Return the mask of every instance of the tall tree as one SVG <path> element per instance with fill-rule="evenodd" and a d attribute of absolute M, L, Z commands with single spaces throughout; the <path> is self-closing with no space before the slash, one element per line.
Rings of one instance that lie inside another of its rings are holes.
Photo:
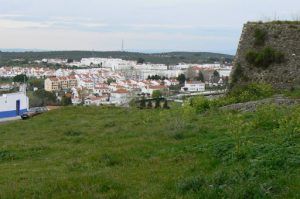
<path fill-rule="evenodd" d="M 168 106 L 168 102 L 169 101 L 165 100 L 163 106 L 164 109 L 169 109 L 171 107 Z"/>
<path fill-rule="evenodd" d="M 160 108 L 160 99 L 156 99 L 155 104 L 155 108 Z"/>
<path fill-rule="evenodd" d="M 19 74 L 21 75 L 16 75 L 13 79 L 14 82 L 19 82 L 20 83 L 27 82 L 28 81 L 28 77 L 24 74 Z"/>
<path fill-rule="evenodd" d="M 153 106 L 151 100 L 149 100 L 147 106 L 147 108 L 151 109 Z"/>
<path fill-rule="evenodd" d="M 201 70 L 200 72 L 199 70 L 199 73 L 197 79 L 199 81 L 204 82 L 204 75 Z"/>
<path fill-rule="evenodd" d="M 186 80 L 186 78 L 184 74 L 180 74 L 177 78 L 177 79 L 182 86 L 185 82 Z"/>
<path fill-rule="evenodd" d="M 64 95 L 62 98 L 61 103 L 63 106 L 67 106 L 72 104 L 72 100 L 70 96 L 68 96 Z"/>
<path fill-rule="evenodd" d="M 138 64 L 142 64 L 146 61 L 142 58 L 138 58 L 137 63 Z"/>
<path fill-rule="evenodd" d="M 146 101 L 144 96 L 143 96 L 140 102 L 140 108 L 142 108 L 142 109 L 146 107 Z"/>

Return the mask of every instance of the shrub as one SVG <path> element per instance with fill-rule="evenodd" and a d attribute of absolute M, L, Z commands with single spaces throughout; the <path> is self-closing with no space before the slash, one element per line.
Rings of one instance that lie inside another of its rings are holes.
<path fill-rule="evenodd" d="M 185 194 L 183 193 L 192 192 L 196 192 L 200 191 L 202 187 L 205 183 L 205 179 L 199 176 L 195 177 L 191 177 L 183 180 L 177 184 L 177 188 L 179 192 Z"/>
<path fill-rule="evenodd" d="M 196 112 L 198 113 L 202 113 L 209 109 L 210 107 L 210 102 L 206 97 L 202 96 L 198 97 L 196 97 L 191 99 L 189 103 L 190 103 L 189 105 L 195 108 Z"/>
<path fill-rule="evenodd" d="M 153 90 L 152 98 L 158 98 L 162 97 L 162 92 L 159 90 L 155 90 L 154 92 Z"/>
<path fill-rule="evenodd" d="M 231 83 L 233 84 L 237 82 L 239 78 L 241 78 L 243 75 L 243 68 L 242 68 L 240 63 L 239 62 L 236 66 L 235 70 L 233 72 L 232 77 L 232 81 Z"/>
<path fill-rule="evenodd" d="M 271 65 L 275 63 L 280 63 L 284 62 L 284 54 L 271 48 L 272 47 L 267 47 L 259 51 L 252 51 L 252 50 L 246 53 L 246 61 L 250 64 L 256 67 L 263 68 L 267 68 Z"/>
<path fill-rule="evenodd" d="M 275 107 L 277 106 L 270 104 L 272 105 L 265 105 L 258 107 L 253 123 L 255 128 L 257 129 L 270 130 L 268 131 L 275 129 L 279 127 L 279 123 L 278 118 L 280 118 L 280 114 L 279 116 L 278 113 L 277 109 L 279 109 L 279 107 Z"/>
<path fill-rule="evenodd" d="M 256 28 L 254 31 L 254 39 L 255 37 L 254 44 L 256 46 L 262 46 L 264 45 L 267 38 L 267 33 L 266 31 L 262 29 Z"/>
<path fill-rule="evenodd" d="M 153 106 L 151 101 L 148 101 L 147 106 L 147 108 L 152 109 Z"/>
<path fill-rule="evenodd" d="M 1 151 L 0 152 L 0 162 L 5 161 L 12 160 L 16 159 L 16 158 L 15 154 L 9 151 L 5 150 Z"/>
<path fill-rule="evenodd" d="M 273 95 L 274 91 L 271 85 L 265 84 L 261 84 L 253 83 L 244 86 L 236 87 L 232 90 L 228 94 L 225 98 L 230 99 L 236 103 L 245 102 L 253 100 L 263 99 L 264 98 L 269 97 Z"/>
<path fill-rule="evenodd" d="M 253 83 L 247 85 L 236 87 L 229 92 L 226 96 L 218 99 L 213 100 L 209 100 L 209 99 L 203 96 L 193 98 L 189 100 L 187 104 L 185 104 L 185 107 L 192 107 L 195 111 L 197 113 L 202 113 L 212 108 L 215 108 L 224 106 L 235 103 L 240 103 L 245 102 L 262 99 L 265 98 L 272 96 L 274 92 L 272 86 L 267 84 L 261 84 Z"/>

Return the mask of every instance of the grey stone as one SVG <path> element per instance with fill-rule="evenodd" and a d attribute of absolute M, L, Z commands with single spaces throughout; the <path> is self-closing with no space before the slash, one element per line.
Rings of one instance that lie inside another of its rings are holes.
<path fill-rule="evenodd" d="M 231 110 L 245 112 L 252 112 L 256 111 L 258 106 L 260 106 L 270 104 L 274 104 L 280 106 L 290 106 L 298 104 L 300 104 L 300 99 L 293 99 L 281 96 L 274 96 L 274 97 L 261 100 L 247 102 L 245 103 L 241 103 L 233 104 L 226 106 L 220 108 L 220 110 Z"/>
<path fill-rule="evenodd" d="M 258 23 L 250 22 L 246 24 L 245 23 L 242 33 L 236 56 L 234 62 L 233 73 L 238 63 L 243 70 L 243 75 L 247 78 L 238 78 L 238 80 L 235 84 L 239 85 L 253 82 L 258 83 L 264 83 L 271 84 L 274 88 L 279 89 L 288 89 L 300 86 L 300 24 L 293 25 L 286 23 L 279 24 L 273 23 Z M 254 29 L 259 28 L 267 31 L 268 35 L 266 41 L 265 46 L 269 46 L 278 51 L 284 53 L 285 59 L 284 63 L 278 64 L 273 64 L 266 69 L 262 69 L 255 67 L 251 66 L 245 59 L 246 55 L 249 50 L 258 49 L 263 47 L 254 47 Z"/>

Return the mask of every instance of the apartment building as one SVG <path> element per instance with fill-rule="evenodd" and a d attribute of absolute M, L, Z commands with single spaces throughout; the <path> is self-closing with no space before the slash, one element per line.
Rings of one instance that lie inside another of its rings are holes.
<path fill-rule="evenodd" d="M 77 86 L 77 82 L 76 78 L 72 76 L 67 76 L 69 77 L 50 77 L 45 80 L 45 90 L 50 92 L 64 90 L 73 88 Z"/>

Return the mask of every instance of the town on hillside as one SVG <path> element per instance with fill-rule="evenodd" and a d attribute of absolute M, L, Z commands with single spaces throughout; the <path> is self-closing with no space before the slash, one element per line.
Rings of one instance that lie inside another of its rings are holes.
<path fill-rule="evenodd" d="M 70 98 L 71 104 L 76 105 L 84 104 L 85 105 L 97 105 L 112 104 L 118 106 L 128 106 L 131 100 L 143 97 L 149 98 L 175 95 L 181 93 L 200 93 L 207 90 L 226 89 L 232 67 L 229 63 L 222 64 L 218 63 L 212 64 L 184 64 L 172 65 L 144 63 L 119 59 L 105 58 L 84 58 L 79 62 L 70 62 L 64 59 L 48 59 L 36 60 L 35 63 L 59 64 L 61 66 L 59 69 L 48 67 L 32 67 L 8 66 L 0 68 L 0 78 L 12 78 L 19 76 L 26 76 L 26 79 L 36 79 L 43 82 L 43 89 L 33 86 L 32 91 L 36 91 L 40 89 L 53 93 L 60 102 L 64 97 Z M 15 82 L 0 83 L 0 90 L 11 90 L 16 86 Z"/>

